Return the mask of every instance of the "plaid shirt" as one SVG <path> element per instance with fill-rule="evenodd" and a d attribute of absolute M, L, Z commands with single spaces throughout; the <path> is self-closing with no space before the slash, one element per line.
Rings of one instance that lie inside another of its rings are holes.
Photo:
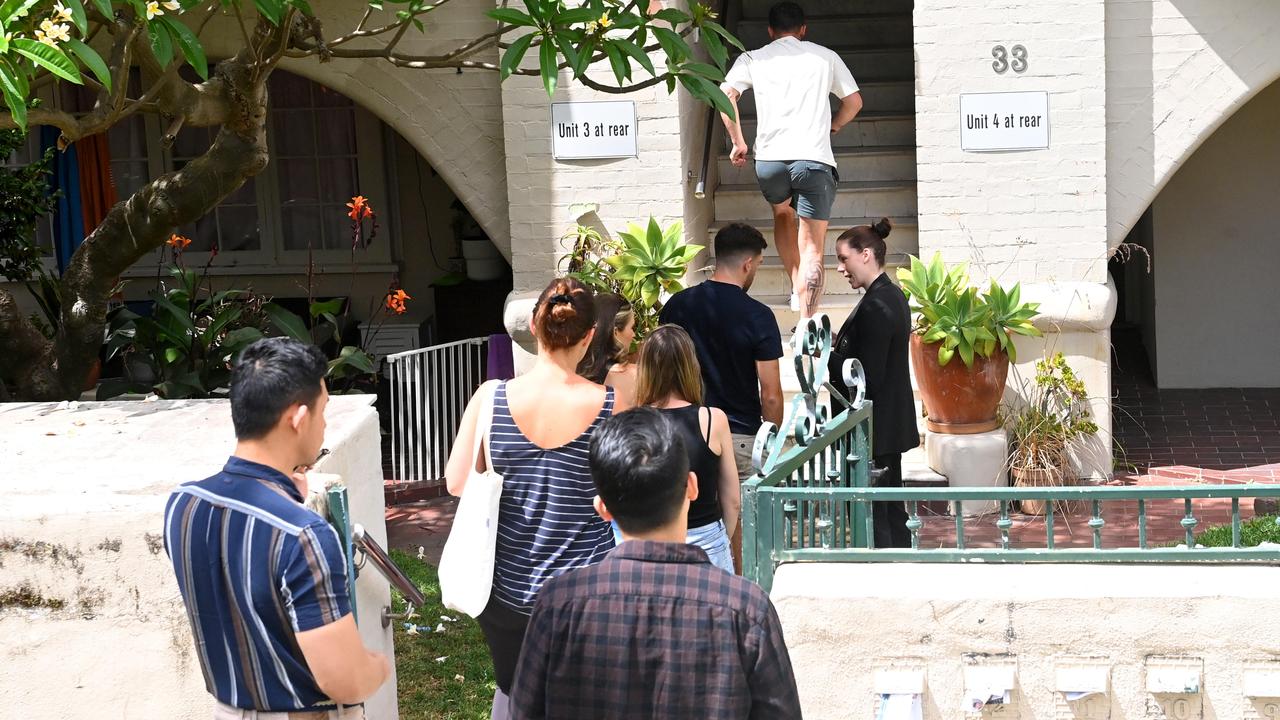
<path fill-rule="evenodd" d="M 529 624 L 510 699 L 513 720 L 532 718 L 699 718 L 801 718 L 798 695 L 779 620 L 766 594 L 757 585 L 712 566 L 703 550 L 688 544 L 630 541 L 621 545 L 596 566 L 570 571 L 546 583 L 539 594 Z"/>

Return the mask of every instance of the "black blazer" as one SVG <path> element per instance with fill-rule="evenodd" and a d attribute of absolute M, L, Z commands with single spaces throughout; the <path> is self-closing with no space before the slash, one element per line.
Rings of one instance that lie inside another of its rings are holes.
<path fill-rule="evenodd" d="M 909 305 L 903 292 L 883 272 L 870 286 L 854 311 L 844 323 L 834 341 L 829 367 L 832 383 L 848 399 L 851 391 L 844 384 L 841 368 L 845 359 L 858 358 L 863 366 L 867 384 L 866 397 L 873 401 L 873 456 L 879 456 L 905 452 L 920 445 L 909 368 L 911 322 Z"/>

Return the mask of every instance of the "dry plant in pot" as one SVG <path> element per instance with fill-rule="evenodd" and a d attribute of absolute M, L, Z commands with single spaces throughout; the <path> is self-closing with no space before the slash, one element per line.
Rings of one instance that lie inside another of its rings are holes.
<path fill-rule="evenodd" d="M 1092 418 L 1085 386 L 1067 363 L 1062 353 L 1058 352 L 1036 362 L 1034 383 L 1024 385 L 1021 399 L 1004 411 L 1004 424 L 1010 439 L 1010 471 L 1017 487 L 1055 487 L 1076 483 L 1071 471 L 1068 450 L 1072 444 L 1097 432 L 1098 428 Z M 1022 500 L 1022 511 L 1031 514 L 1045 514 L 1046 500 Z"/>

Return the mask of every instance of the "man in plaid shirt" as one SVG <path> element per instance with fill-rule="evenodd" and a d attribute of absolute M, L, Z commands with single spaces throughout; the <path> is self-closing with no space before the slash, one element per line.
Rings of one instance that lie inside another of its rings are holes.
<path fill-rule="evenodd" d="M 510 699 L 512 719 L 797 718 L 802 717 L 791 665 L 777 614 L 765 593 L 757 585 L 712 566 L 703 550 L 685 543 L 689 502 L 697 497 L 697 484 L 681 439 L 664 415 L 650 408 L 637 408 L 608 419 L 595 433 L 590 445 L 591 472 L 598 492 L 595 509 L 607 520 L 616 520 L 625 541 L 597 565 L 568 572 L 547 582 L 540 592 L 531 616 Z"/>

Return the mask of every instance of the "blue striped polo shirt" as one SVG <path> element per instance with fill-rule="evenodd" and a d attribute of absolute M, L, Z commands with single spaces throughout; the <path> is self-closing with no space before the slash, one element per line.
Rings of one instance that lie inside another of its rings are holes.
<path fill-rule="evenodd" d="M 184 602 L 208 691 L 221 702 L 238 708 L 277 711 L 333 708 L 333 703 L 320 691 L 296 641 L 295 634 L 334 622 L 351 612 L 345 558 L 337 533 L 322 517 L 302 505 L 302 497 L 289 477 L 272 468 L 232 456 L 220 473 L 203 480 L 182 485 L 173 492 L 166 506 L 164 540 Z"/>
<path fill-rule="evenodd" d="M 577 438 L 559 447 L 546 449 L 531 442 L 514 423 L 507 401 L 505 381 L 495 388 L 493 417 L 488 440 L 494 468 L 503 478 L 496 543 L 493 597 L 509 607 L 528 616 L 543 582 L 567 570 L 597 563 L 615 546 L 611 526 L 597 514 L 592 504 L 596 493 L 589 466 L 589 445 L 592 434 L 612 413 L 614 396 L 612 388 L 607 388 L 605 402 L 596 418 Z"/>

